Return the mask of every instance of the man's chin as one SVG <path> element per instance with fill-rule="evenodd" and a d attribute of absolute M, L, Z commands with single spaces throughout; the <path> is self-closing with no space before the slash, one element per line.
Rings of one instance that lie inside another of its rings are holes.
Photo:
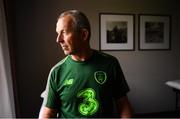
<path fill-rule="evenodd" d="M 68 51 L 64 51 L 65 56 L 66 55 L 70 55 L 72 53 Z"/>

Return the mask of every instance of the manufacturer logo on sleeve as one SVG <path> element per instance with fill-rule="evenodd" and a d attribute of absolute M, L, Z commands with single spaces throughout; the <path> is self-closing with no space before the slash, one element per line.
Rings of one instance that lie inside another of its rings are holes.
<path fill-rule="evenodd" d="M 73 84 L 73 80 L 75 79 L 67 79 L 69 80 L 65 80 L 64 85 L 68 86 L 66 85 L 72 85 Z"/>
<path fill-rule="evenodd" d="M 107 76 L 105 72 L 101 71 L 97 71 L 94 73 L 94 77 L 96 81 L 100 84 L 104 84 L 106 82 Z"/>

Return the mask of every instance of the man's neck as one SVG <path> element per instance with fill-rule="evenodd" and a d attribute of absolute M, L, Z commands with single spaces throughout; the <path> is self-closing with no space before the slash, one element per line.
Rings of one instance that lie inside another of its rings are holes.
<path fill-rule="evenodd" d="M 91 49 L 89 49 L 84 52 L 79 53 L 74 55 L 71 55 L 71 58 L 76 61 L 85 61 L 89 59 L 93 54 L 93 50 Z"/>

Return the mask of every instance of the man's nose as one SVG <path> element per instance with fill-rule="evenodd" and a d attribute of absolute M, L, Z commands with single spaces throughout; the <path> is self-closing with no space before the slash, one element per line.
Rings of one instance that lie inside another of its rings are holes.
<path fill-rule="evenodd" d="M 57 39 L 56 37 L 56 42 L 59 43 L 63 42 L 63 38 L 61 34 L 58 34 Z"/>

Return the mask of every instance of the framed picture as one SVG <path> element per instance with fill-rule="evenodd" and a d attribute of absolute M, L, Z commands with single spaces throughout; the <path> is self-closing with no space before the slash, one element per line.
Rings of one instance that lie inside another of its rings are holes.
<path fill-rule="evenodd" d="M 100 28 L 100 46 L 100 50 L 134 50 L 134 15 L 132 14 L 121 14 L 105 13 L 101 13 L 99 14 Z"/>
<path fill-rule="evenodd" d="M 171 37 L 171 17 L 168 15 L 150 15 L 140 14 L 139 17 L 139 50 L 170 50 L 171 48 L 170 35 Z"/>

